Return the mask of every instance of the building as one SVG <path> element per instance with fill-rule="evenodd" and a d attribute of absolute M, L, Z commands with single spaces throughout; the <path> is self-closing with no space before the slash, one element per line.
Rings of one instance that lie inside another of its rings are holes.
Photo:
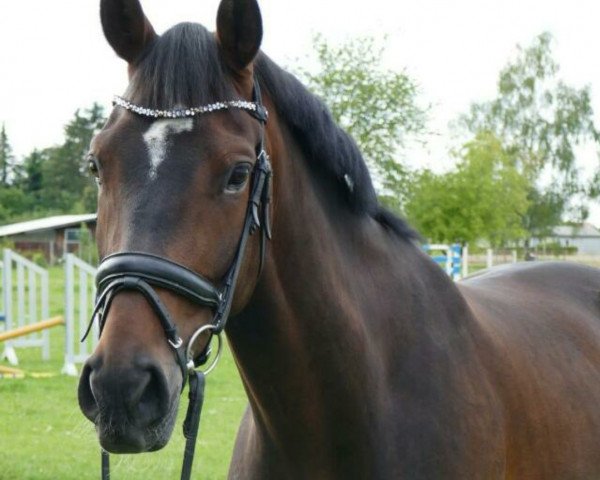
<path fill-rule="evenodd" d="M 14 244 L 15 250 L 27 253 L 41 252 L 52 265 L 58 259 L 62 258 L 65 252 L 72 252 L 79 249 L 82 224 L 94 235 L 97 214 L 84 214 L 82 215 L 67 215 L 55 216 L 0 226 L 0 241 L 6 240 Z"/>
<path fill-rule="evenodd" d="M 563 247 L 577 247 L 577 254 L 588 255 L 600 255 L 600 230 L 588 223 L 584 223 L 576 226 L 568 225 L 562 225 L 553 228 L 551 234 L 544 240 L 558 243 Z M 532 242 L 533 246 L 541 242 Z"/>

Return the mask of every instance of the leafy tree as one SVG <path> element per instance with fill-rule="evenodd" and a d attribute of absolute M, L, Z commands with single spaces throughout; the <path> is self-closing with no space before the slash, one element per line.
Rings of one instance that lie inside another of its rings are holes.
<path fill-rule="evenodd" d="M 4 123 L 0 131 L 0 223 L 5 223 L 13 217 L 21 215 L 29 209 L 30 203 L 22 191 L 15 185 L 16 177 L 18 173 L 18 167 L 15 163 L 15 159 L 12 153 L 12 149 L 6 131 Z"/>
<path fill-rule="evenodd" d="M 80 212 L 90 207 L 89 202 L 85 202 L 85 195 L 92 181 L 87 172 L 87 166 L 85 159 L 92 138 L 101 128 L 105 121 L 103 109 L 100 105 L 95 104 L 89 109 L 76 111 L 74 118 L 65 126 L 65 140 L 62 145 L 45 150 L 46 159 L 42 164 L 42 194 L 41 198 L 46 208 L 60 211 L 65 213 Z"/>
<path fill-rule="evenodd" d="M 9 186 L 8 187 L 0 186 L 0 225 L 8 223 L 14 219 L 22 217 L 28 211 L 31 204 L 29 200 L 23 192 L 17 188 Z"/>
<path fill-rule="evenodd" d="M 514 166 L 512 155 L 504 149 L 500 141 L 492 133 L 484 132 L 463 147 L 456 169 L 446 174 L 435 174 L 426 170 L 417 175 L 412 183 L 408 201 L 406 205 L 406 213 L 409 219 L 420 231 L 423 235 L 434 241 L 468 243 L 484 238 L 492 245 L 496 246 L 521 237 L 524 233 L 521 224 L 521 218 L 528 208 L 527 194 L 529 187 L 527 179 L 520 174 Z"/>
<path fill-rule="evenodd" d="M 28 156 L 26 156 L 18 167 L 14 184 L 29 198 L 38 203 L 41 198 L 43 171 L 43 163 L 47 160 L 49 149 L 45 150 L 34 149 Z"/>
<path fill-rule="evenodd" d="M 408 138 L 424 133 L 427 109 L 420 106 L 417 101 L 418 91 L 417 85 L 406 73 L 387 70 L 382 67 L 383 47 L 377 44 L 373 38 L 357 38 L 337 47 L 329 45 L 320 35 L 314 41 L 319 67 L 317 73 L 301 72 L 309 87 L 327 103 L 335 119 L 356 141 L 363 153 L 375 177 L 382 201 L 395 210 L 400 209 L 406 184 L 407 169 L 399 160 L 398 151 L 404 147 Z"/>
<path fill-rule="evenodd" d="M 14 157 L 12 153 L 12 149 L 6 132 L 5 124 L 2 124 L 2 128 L 0 130 L 0 186 L 7 187 L 10 183 L 12 170 L 14 165 Z"/>
<path fill-rule="evenodd" d="M 600 135 L 594 123 L 589 86 L 578 89 L 567 84 L 558 78 L 559 66 L 552 57 L 552 36 L 548 33 L 543 33 L 527 48 L 518 47 L 518 57 L 500 72 L 497 97 L 491 101 L 473 104 L 469 113 L 461 118 L 461 123 L 473 134 L 483 131 L 491 131 L 497 136 L 514 159 L 516 168 L 529 180 L 531 187 L 528 194 L 530 207 L 521 220 L 523 225 L 532 235 L 544 234 L 566 214 L 586 216 L 584 202 L 587 195 L 599 193 L 600 176 L 596 176 L 595 183 L 586 183 L 581 178 L 576 160 L 576 147 L 587 142 L 600 142 Z"/>

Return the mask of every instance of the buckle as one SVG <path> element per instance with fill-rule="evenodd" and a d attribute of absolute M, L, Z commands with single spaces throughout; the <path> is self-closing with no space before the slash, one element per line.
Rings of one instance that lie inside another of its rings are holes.
<path fill-rule="evenodd" d="M 255 102 L 255 105 L 256 109 L 254 110 L 250 110 L 249 113 L 253 116 L 259 121 L 264 124 L 267 122 L 268 118 L 268 112 L 266 108 L 261 104 Z"/>

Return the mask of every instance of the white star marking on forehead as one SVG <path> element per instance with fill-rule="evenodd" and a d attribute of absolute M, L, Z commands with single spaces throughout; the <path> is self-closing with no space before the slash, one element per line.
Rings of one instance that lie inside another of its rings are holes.
<path fill-rule="evenodd" d="M 177 134 L 193 130 L 193 118 L 182 118 L 180 119 L 161 119 L 154 121 L 148 130 L 144 133 L 143 137 L 150 156 L 151 164 L 149 175 L 150 180 L 156 179 L 158 168 L 165 159 L 167 152 L 169 135 Z"/>

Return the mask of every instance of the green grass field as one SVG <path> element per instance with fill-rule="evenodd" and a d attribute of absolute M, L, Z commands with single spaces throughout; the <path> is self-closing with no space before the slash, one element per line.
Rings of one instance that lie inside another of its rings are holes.
<path fill-rule="evenodd" d="M 24 379 L 0 378 L 0 480 L 95 479 L 100 477 L 100 452 L 93 426 L 80 412 L 77 401 L 77 379 L 60 374 L 64 358 L 64 327 L 55 327 L 51 333 L 51 361 L 42 362 L 40 349 L 17 349 L 20 365 L 28 374 Z M 206 395 L 197 446 L 193 477 L 205 479 L 225 479 L 238 425 L 247 401 L 230 353 L 227 349 L 216 370 L 207 378 Z M 168 446 L 160 452 L 138 455 L 112 456 L 112 476 L 113 480 L 125 479 L 179 479 L 184 443 L 181 426 L 187 405 L 187 390 L 182 397 L 177 425 Z M 63 315 L 64 281 L 62 268 L 52 268 L 51 273 L 51 315 Z M 34 374 L 51 375 L 46 378 L 35 378 Z"/>
<path fill-rule="evenodd" d="M 56 327 L 51 332 L 52 361 L 42 362 L 40 349 L 18 349 L 20 365 L 28 374 L 24 379 L 0 379 L 0 480 L 93 479 L 100 478 L 100 453 L 93 426 L 82 416 L 77 403 L 77 379 L 60 375 L 64 356 L 64 327 Z M 225 479 L 238 425 L 247 401 L 231 355 L 226 349 L 220 364 L 207 380 L 205 405 L 203 411 L 193 477 L 205 479 Z M 187 404 L 187 391 L 182 399 L 176 430 L 168 446 L 160 452 L 138 455 L 112 456 L 112 478 L 132 480 L 174 479 L 179 478 L 184 442 L 181 432 L 181 425 Z M 51 316 L 63 314 L 64 300 L 64 281 L 62 268 L 52 268 L 51 272 Z M 471 264 L 471 273 L 483 268 L 485 264 Z M 51 375 L 45 379 L 33 374 Z"/>

